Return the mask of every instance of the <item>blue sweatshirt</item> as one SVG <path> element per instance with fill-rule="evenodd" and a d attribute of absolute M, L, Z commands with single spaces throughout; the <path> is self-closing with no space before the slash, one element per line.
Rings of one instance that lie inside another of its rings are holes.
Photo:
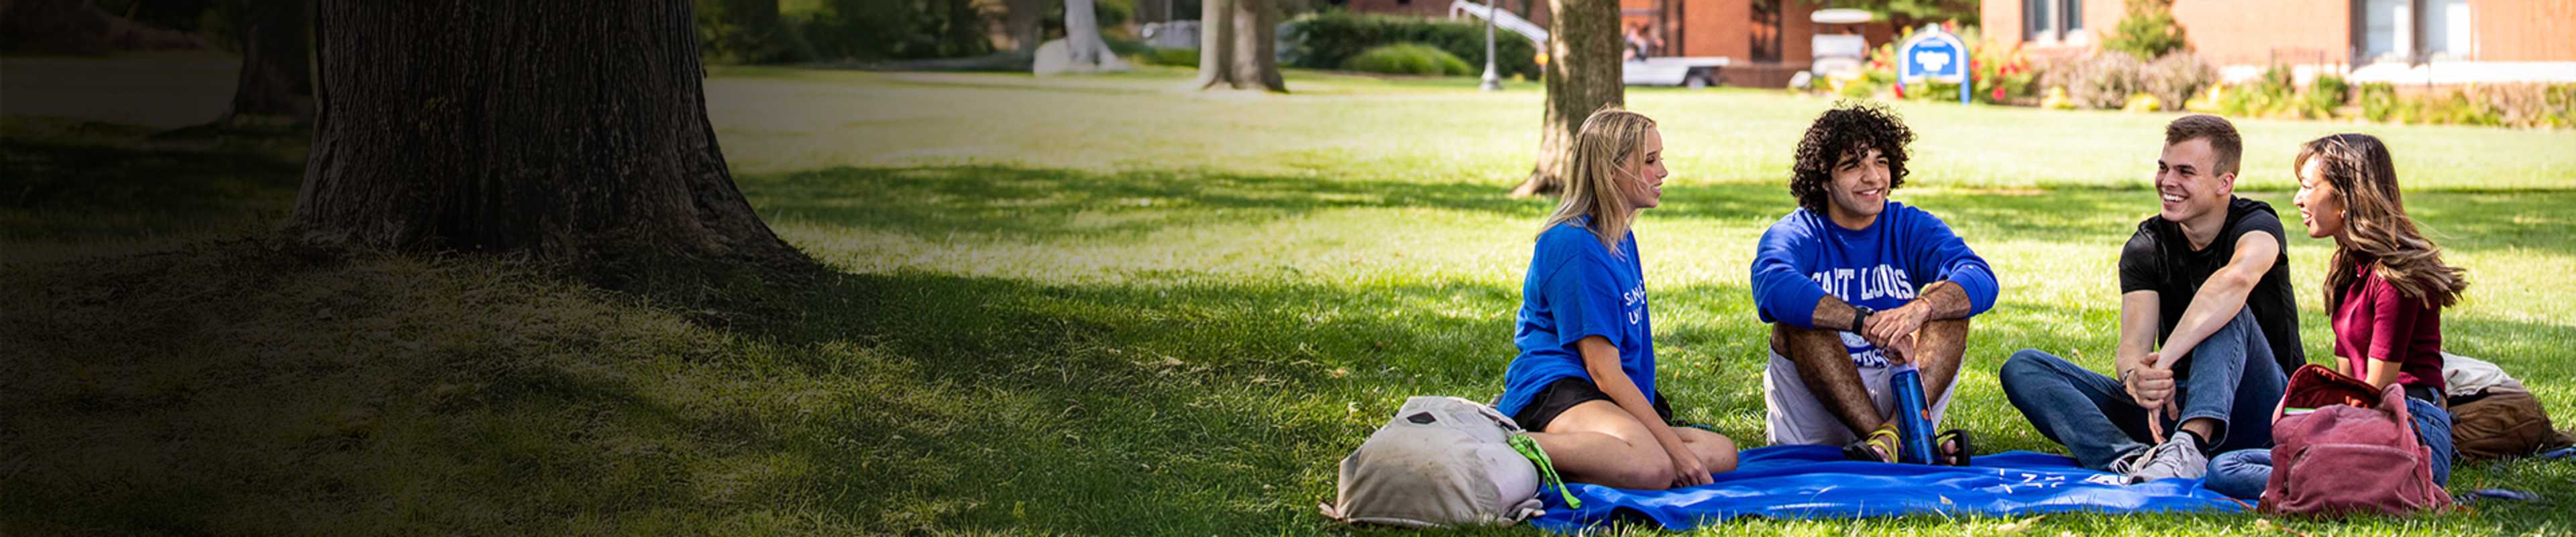
<path fill-rule="evenodd" d="M 1884 311 L 1910 303 L 1924 287 L 1946 279 L 1962 287 L 1971 303 L 1970 316 L 1992 308 L 2000 287 L 1985 260 L 1977 255 L 1934 214 L 1890 200 L 1870 226 L 1854 231 L 1834 224 L 1825 216 L 1800 207 L 1773 224 L 1760 239 L 1751 268 L 1752 292 L 1760 319 L 1767 323 L 1776 322 L 1807 329 L 1817 328 L 1812 317 L 1817 301 L 1829 294 L 1853 305 Z M 1848 331 L 1842 337 L 1857 366 L 1884 367 L 1888 364 L 1883 352 Z"/>
<path fill-rule="evenodd" d="M 1505 371 L 1505 391 L 1495 407 L 1506 416 L 1517 415 L 1547 384 L 1566 378 L 1592 379 L 1575 344 L 1586 337 L 1601 336 L 1617 349 L 1621 370 L 1650 402 L 1657 399 L 1651 323 L 1634 234 L 1623 236 L 1616 251 L 1606 248 L 1588 228 L 1589 216 L 1549 228 L 1538 239 L 1524 285 L 1514 339 L 1520 352 Z"/>

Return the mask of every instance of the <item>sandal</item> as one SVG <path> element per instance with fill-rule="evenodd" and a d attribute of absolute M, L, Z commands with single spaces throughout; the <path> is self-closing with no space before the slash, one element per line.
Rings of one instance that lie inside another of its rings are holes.
<path fill-rule="evenodd" d="M 1963 429 L 1952 429 L 1936 434 L 1933 440 L 1937 452 L 1935 464 L 1964 467 L 1971 466 L 1971 460 L 1974 452 L 1969 433 Z M 1941 449 L 1955 445 L 1955 449 Z"/>
<path fill-rule="evenodd" d="M 1897 429 L 1892 425 L 1885 425 L 1873 431 L 1867 436 L 1845 445 L 1842 450 L 1848 460 L 1891 463 L 1898 462 L 1900 439 Z"/>

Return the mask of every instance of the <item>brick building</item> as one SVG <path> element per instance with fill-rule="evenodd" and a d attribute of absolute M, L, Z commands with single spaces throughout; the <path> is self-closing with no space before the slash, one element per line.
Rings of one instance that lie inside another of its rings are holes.
<path fill-rule="evenodd" d="M 1810 22 L 1809 14 L 1820 8 L 1820 0 L 1620 0 L 1622 27 L 1645 26 L 1658 32 L 1664 45 L 1654 53 L 1659 56 L 1724 57 L 1732 62 L 1720 75 L 1720 83 L 1728 85 L 1774 87 L 1784 84 L 1791 73 L 1807 69 L 1813 59 L 1810 42 L 1821 26 Z M 1339 4 L 1352 11 L 1414 15 L 1432 18 L 1446 17 L 1452 0 L 1340 0 Z M 1500 7 L 1544 27 L 1550 21 L 1548 0 L 1497 0 Z M 1893 34 L 1893 25 L 1881 22 L 1822 29 L 1830 33 L 1855 33 L 1863 35 L 1872 46 L 1887 42 Z"/>
<path fill-rule="evenodd" d="M 2318 73 L 2340 74 L 2358 82 L 2391 82 L 2405 84 L 2446 84 L 2529 81 L 2576 82 L 2576 0 L 2174 0 L 2171 11 L 2193 50 L 2219 66 L 2230 80 L 2250 77 L 2273 64 L 2294 67 L 2303 78 Z M 2005 46 L 2023 42 L 2035 50 L 2072 52 L 2093 48 L 2127 15 L 2123 0 L 1987 0 L 1980 6 L 1985 39 Z"/>
<path fill-rule="evenodd" d="M 1355 12 L 1412 15 L 1428 18 L 1446 18 L 1453 0 L 1334 0 L 1330 4 L 1340 6 Z M 1498 0 L 1499 7 L 1542 27 L 1548 25 L 1550 4 L 1547 0 Z M 1469 0 L 1481 4 L 1488 0 Z"/>

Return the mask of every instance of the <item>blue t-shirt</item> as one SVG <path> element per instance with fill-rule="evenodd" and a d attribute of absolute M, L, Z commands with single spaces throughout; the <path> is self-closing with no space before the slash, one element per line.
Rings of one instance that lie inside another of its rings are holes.
<path fill-rule="evenodd" d="M 1945 280 L 1958 284 L 1970 299 L 1972 316 L 1992 308 L 2000 287 L 1986 261 L 1977 255 L 1934 214 L 1890 200 L 1878 217 L 1865 229 L 1851 231 L 1833 223 L 1825 216 L 1800 207 L 1773 224 L 1760 239 L 1751 268 L 1752 291 L 1759 317 L 1766 323 L 1777 322 L 1808 329 L 1816 328 L 1812 317 L 1816 303 L 1827 293 L 1853 305 L 1883 312 L 1911 302 L 1926 285 Z M 1856 334 L 1843 331 L 1842 340 L 1858 367 L 1886 367 L 1889 363 L 1883 352 Z"/>
<path fill-rule="evenodd" d="M 1504 415 L 1517 415 L 1546 385 L 1567 377 L 1591 380 L 1575 343 L 1589 336 L 1602 336 L 1617 349 L 1621 368 L 1640 392 L 1652 400 L 1656 397 L 1651 326 L 1634 233 L 1621 237 L 1616 253 L 1605 247 L 1588 228 L 1590 217 L 1582 217 L 1547 230 L 1539 238 L 1526 276 L 1514 339 L 1520 353 L 1507 367 L 1504 392 L 1496 407 Z"/>

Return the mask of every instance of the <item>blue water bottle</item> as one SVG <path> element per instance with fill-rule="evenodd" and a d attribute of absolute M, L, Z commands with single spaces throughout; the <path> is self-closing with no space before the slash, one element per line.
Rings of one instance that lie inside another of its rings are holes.
<path fill-rule="evenodd" d="M 1911 364 L 1904 364 L 1893 367 L 1889 382 L 1894 400 L 1895 411 L 1892 417 L 1897 422 L 1901 437 L 1900 456 L 1901 463 L 1928 464 L 1934 461 L 1931 426 L 1918 368 Z"/>

